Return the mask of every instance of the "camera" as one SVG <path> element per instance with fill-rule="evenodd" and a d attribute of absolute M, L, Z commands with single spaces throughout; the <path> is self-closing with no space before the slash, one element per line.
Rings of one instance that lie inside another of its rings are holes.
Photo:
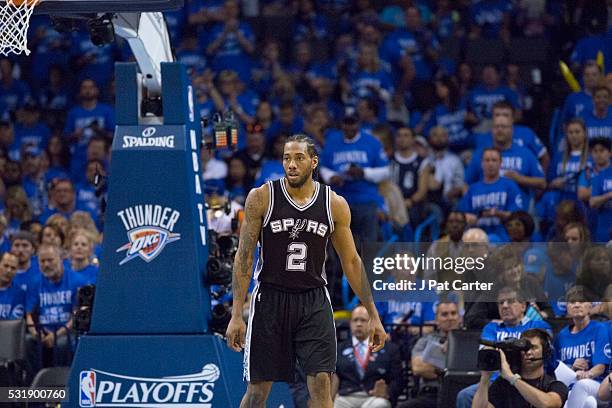
<path fill-rule="evenodd" d="M 232 279 L 233 261 L 238 248 L 238 237 L 235 235 L 229 235 L 219 236 L 217 232 L 209 230 L 209 258 L 207 264 L 207 283 L 213 285 L 229 285 Z"/>
<path fill-rule="evenodd" d="M 523 339 L 509 338 L 500 342 L 496 342 L 481 340 L 480 344 L 495 348 L 493 349 L 479 349 L 477 365 L 478 369 L 485 371 L 497 371 L 501 369 L 501 358 L 497 349 L 501 349 L 504 353 L 512 371 L 516 372 L 520 370 L 522 362 L 521 352 L 525 352 L 532 348 L 530 341 Z"/>

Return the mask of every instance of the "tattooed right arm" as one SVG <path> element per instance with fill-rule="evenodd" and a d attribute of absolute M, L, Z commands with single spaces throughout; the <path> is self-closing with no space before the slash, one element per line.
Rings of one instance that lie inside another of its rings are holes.
<path fill-rule="evenodd" d="M 249 191 L 245 204 L 245 216 L 241 227 L 239 241 L 238 249 L 234 260 L 232 284 L 233 297 L 232 316 L 238 317 L 242 318 L 243 305 L 246 297 L 251 278 L 253 267 L 253 257 L 257 242 L 260 234 L 264 216 L 268 205 L 269 195 L 267 184 Z"/>

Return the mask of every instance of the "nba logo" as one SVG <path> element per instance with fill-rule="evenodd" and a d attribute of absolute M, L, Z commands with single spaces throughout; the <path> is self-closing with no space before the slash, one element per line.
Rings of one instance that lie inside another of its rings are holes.
<path fill-rule="evenodd" d="M 96 373 L 93 371 L 81 371 L 80 376 L 80 392 L 79 403 L 80 407 L 94 407 L 96 394 L 95 390 L 96 384 Z"/>

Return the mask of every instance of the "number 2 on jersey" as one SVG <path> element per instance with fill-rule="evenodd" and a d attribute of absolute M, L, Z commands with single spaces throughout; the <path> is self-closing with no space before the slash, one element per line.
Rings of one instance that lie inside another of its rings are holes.
<path fill-rule="evenodd" d="M 302 242 L 293 242 L 288 245 L 287 254 L 286 271 L 306 271 L 306 267 L 307 245 Z"/>

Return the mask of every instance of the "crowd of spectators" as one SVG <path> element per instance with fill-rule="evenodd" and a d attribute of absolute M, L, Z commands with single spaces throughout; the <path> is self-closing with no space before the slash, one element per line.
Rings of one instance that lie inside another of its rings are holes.
<path fill-rule="evenodd" d="M 441 372 L 421 359 L 427 343 L 438 341 L 460 326 L 483 331 L 483 336 L 501 340 L 537 326 L 552 331 L 545 320 L 570 317 L 569 327 L 555 338 L 561 349 L 584 343 L 589 356 L 568 354 L 558 357 L 579 373 L 579 381 L 600 381 L 606 374 L 610 348 L 602 356 L 604 339 L 592 339 L 582 330 L 597 319 L 609 319 L 612 299 L 612 249 L 606 245 L 612 238 L 612 108 L 612 11 L 607 1 L 437 0 L 264 0 L 240 3 L 236 0 L 187 0 L 184 9 L 165 13 L 177 60 L 184 63 L 193 82 L 201 118 L 231 109 L 240 123 L 237 152 L 200 151 L 207 197 L 224 197 L 238 209 L 251 188 L 283 176 L 282 145 L 288 136 L 302 132 L 315 140 L 321 158 L 317 178 L 345 197 L 352 211 L 352 228 L 357 244 L 391 239 L 413 240 L 415 228 L 433 215 L 443 235 L 421 235 L 422 241 L 438 239 L 423 249 L 431 256 L 457 257 L 470 251 L 482 251 L 496 260 L 485 272 L 504 289 L 486 301 L 468 298 L 441 302 L 387 302 L 379 306 L 385 325 L 438 323 L 436 331 L 416 342 L 418 330 L 407 332 L 412 342 L 399 348 L 403 358 L 420 380 L 416 383 L 413 406 L 431 406 Z M 0 319 L 28 318 L 31 361 L 46 365 L 66 363 L 73 338 L 71 316 L 78 286 L 95 283 L 104 223 L 102 196 L 94 180 L 108 175 L 114 126 L 113 63 L 134 58 L 125 41 L 94 47 L 84 25 L 71 32 L 57 32 L 46 16 L 33 16 L 30 31 L 31 56 L 0 58 Z M 338 265 L 330 253 L 328 272 L 335 308 L 343 309 Z M 581 90 L 571 93 L 558 72 L 557 59 L 566 59 L 580 81 Z M 571 408 L 597 397 L 594 384 L 584 382 L 567 401 Z M 388 389 L 370 377 L 375 394 L 396 401 L 399 388 L 394 382 Z M 453 271 L 430 269 L 419 271 L 419 278 L 447 279 Z M 527 56 L 531 44 L 549 57 L 535 65 Z M 458 404 L 470 404 L 474 391 L 461 393 Z M 568 291 L 583 297 L 567 300 Z"/>

